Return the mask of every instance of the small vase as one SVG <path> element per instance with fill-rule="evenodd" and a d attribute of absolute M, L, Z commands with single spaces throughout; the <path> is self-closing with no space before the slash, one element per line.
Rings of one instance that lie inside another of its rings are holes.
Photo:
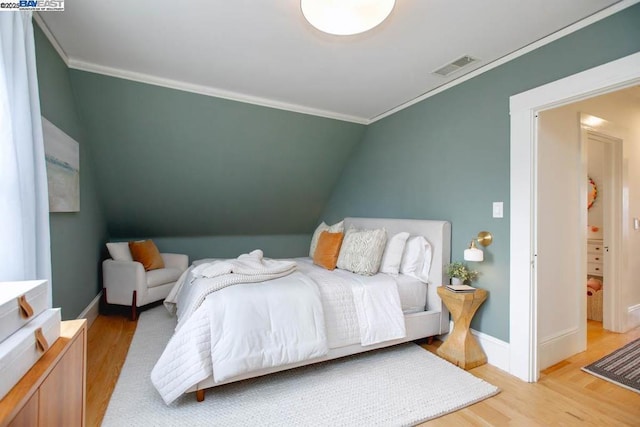
<path fill-rule="evenodd" d="M 451 280 L 451 284 L 454 285 L 462 285 L 463 283 L 463 282 L 460 278 L 454 277 L 452 277 Z"/>

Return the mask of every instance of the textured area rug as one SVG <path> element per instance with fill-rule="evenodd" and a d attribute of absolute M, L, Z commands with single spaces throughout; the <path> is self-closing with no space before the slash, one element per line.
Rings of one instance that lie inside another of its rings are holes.
<path fill-rule="evenodd" d="M 149 380 L 150 373 L 171 335 L 176 322 L 162 306 L 142 313 L 127 357 L 104 418 L 103 426 L 148 426 L 205 425 L 228 426 L 250 425 L 271 426 L 359 426 L 384 425 L 388 426 L 411 425 L 446 414 L 497 394 L 498 388 L 473 376 L 412 343 L 366 353 L 230 384 L 207 390 L 204 402 L 197 403 L 193 393 L 183 396 L 167 407 Z"/>
<path fill-rule="evenodd" d="M 603 358 L 583 368 L 584 371 L 603 379 L 609 381 L 633 391 L 640 393 L 640 339 L 637 339 Z"/>

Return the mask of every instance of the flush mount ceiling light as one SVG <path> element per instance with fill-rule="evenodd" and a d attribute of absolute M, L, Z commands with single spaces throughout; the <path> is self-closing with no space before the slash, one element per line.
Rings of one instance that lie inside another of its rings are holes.
<path fill-rule="evenodd" d="M 395 0 L 301 0 L 301 10 L 307 21 L 316 28 L 326 33 L 337 35 L 351 35 L 361 33 L 371 29 L 383 22 L 390 14 L 395 4 Z"/>

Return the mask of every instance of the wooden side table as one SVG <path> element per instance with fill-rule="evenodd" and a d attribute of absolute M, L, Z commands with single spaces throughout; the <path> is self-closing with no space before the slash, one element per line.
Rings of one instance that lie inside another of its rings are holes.
<path fill-rule="evenodd" d="M 485 364 L 488 361 L 486 355 L 472 334 L 469 328 L 472 319 L 475 313 L 480 306 L 486 299 L 488 295 L 488 291 L 481 289 L 477 289 L 473 292 L 464 293 L 454 292 L 449 290 L 444 286 L 439 286 L 437 292 L 450 312 L 454 323 L 453 330 L 445 341 L 437 350 L 438 355 L 452 363 L 466 370 Z"/>

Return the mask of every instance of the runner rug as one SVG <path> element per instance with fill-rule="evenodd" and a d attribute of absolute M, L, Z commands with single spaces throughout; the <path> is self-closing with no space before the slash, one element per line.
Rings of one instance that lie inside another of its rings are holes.
<path fill-rule="evenodd" d="M 609 381 L 633 391 L 640 393 L 640 338 L 621 348 L 593 363 L 581 369 L 604 380 Z"/>

